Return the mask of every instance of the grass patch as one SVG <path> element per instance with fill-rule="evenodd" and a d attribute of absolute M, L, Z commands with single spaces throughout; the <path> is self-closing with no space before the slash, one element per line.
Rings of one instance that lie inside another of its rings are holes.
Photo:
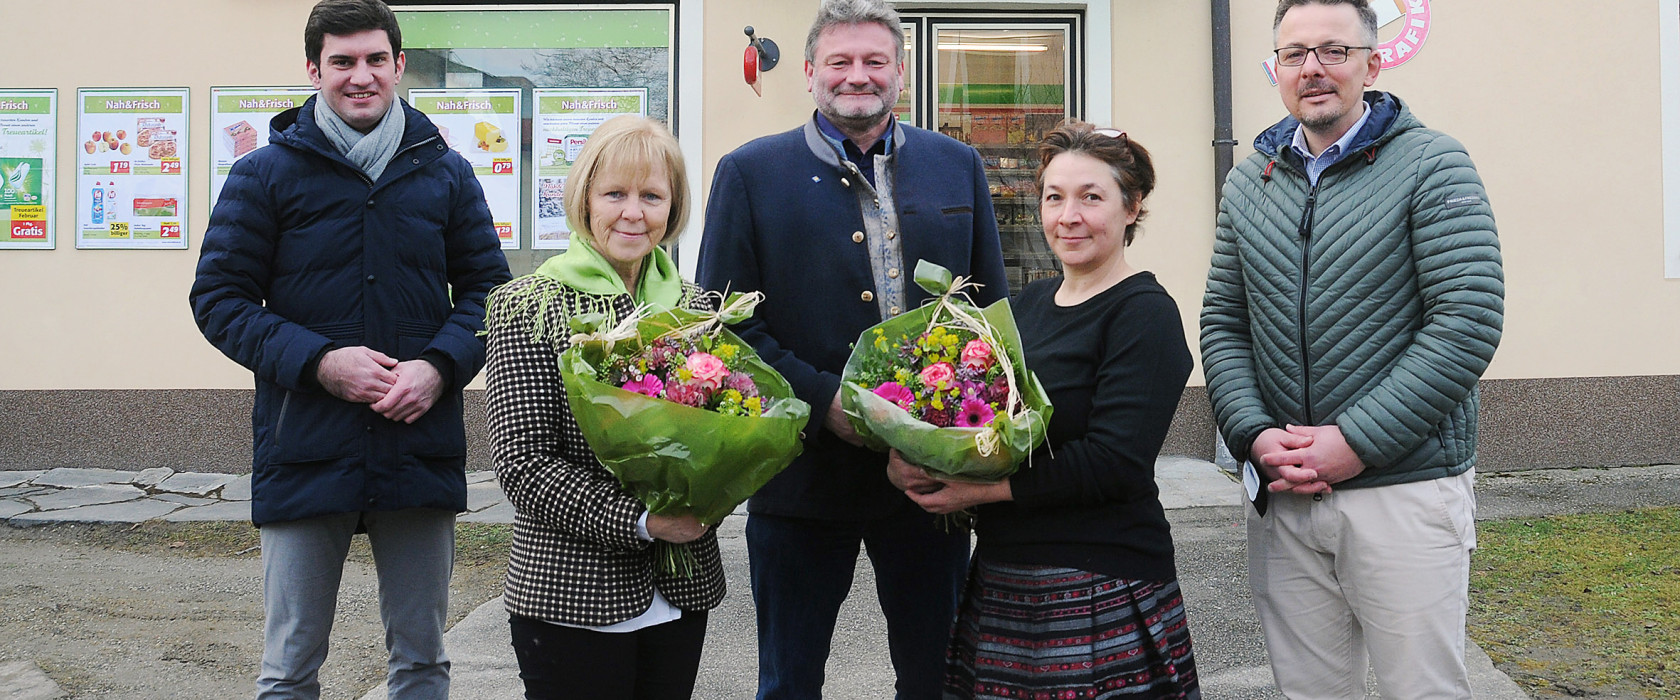
<path fill-rule="evenodd" d="M 1680 699 L 1680 508 L 1673 507 L 1478 523 L 1478 548 L 1472 564 L 1469 633 L 1524 689 L 1539 697 L 1608 693 L 1668 700 Z"/>

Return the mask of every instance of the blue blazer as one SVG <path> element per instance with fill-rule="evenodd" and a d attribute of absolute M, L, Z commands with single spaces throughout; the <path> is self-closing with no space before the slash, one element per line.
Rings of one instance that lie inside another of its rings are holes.
<path fill-rule="evenodd" d="M 749 512 L 826 519 L 877 518 L 914 505 L 886 481 L 884 455 L 845 443 L 822 427 L 852 346 L 864 331 L 883 320 L 876 303 L 862 293 L 877 293 L 866 244 L 854 241 L 854 233 L 865 230 L 856 193 L 840 181 L 850 175 L 834 149 L 815 135 L 815 121 L 800 128 L 754 140 L 725 156 L 717 167 L 706 212 L 697 281 L 708 290 L 762 291 L 766 298 L 752 318 L 733 329 L 788 380 L 799 397 L 813 406 L 803 455 L 749 500 Z M 978 151 L 947 136 L 900 124 L 891 132 L 893 189 L 905 269 L 897 281 L 905 285 L 907 308 L 914 308 L 930 298 L 911 278 L 917 261 L 926 259 L 985 285 L 971 297 L 982 306 L 1008 295 L 1002 254 L 986 176 Z"/>

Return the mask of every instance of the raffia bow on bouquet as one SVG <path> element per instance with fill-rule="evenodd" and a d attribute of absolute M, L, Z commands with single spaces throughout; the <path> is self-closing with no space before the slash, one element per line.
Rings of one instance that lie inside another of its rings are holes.
<path fill-rule="evenodd" d="M 654 515 L 692 514 L 703 524 L 713 527 L 802 453 L 801 434 L 811 407 L 795 397 L 791 386 L 724 325 L 747 319 L 762 295 L 731 295 L 715 313 L 641 308 L 614 324 L 602 314 L 579 315 L 569 322 L 576 333 L 558 361 L 572 414 L 596 458 Z M 655 542 L 656 557 L 663 572 L 686 576 L 692 573 L 693 558 L 686 545 Z"/>
<path fill-rule="evenodd" d="M 924 259 L 916 267 L 915 282 L 936 297 L 922 306 L 866 330 L 855 344 L 842 376 L 842 408 L 866 445 L 881 451 L 893 448 L 940 479 L 994 483 L 1009 476 L 1044 440 L 1053 406 L 1037 378 L 1026 368 L 1019 334 L 1007 298 L 980 310 L 968 299 L 965 290 L 977 286 Z"/>

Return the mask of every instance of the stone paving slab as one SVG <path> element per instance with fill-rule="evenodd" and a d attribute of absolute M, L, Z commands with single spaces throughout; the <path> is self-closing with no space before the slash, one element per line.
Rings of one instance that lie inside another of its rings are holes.
<path fill-rule="evenodd" d="M 191 507 L 208 505 L 223 502 L 216 499 L 210 498 L 200 498 L 174 493 L 159 493 L 151 496 L 152 499 Z"/>
<path fill-rule="evenodd" d="M 46 487 L 38 487 L 25 485 L 7 488 L 0 488 L 0 498 L 8 498 L 21 497 L 36 494 L 48 493 L 54 490 Z"/>
<path fill-rule="evenodd" d="M 157 485 L 157 489 L 163 491 L 198 496 L 205 496 L 221 488 L 233 479 L 233 475 L 219 474 L 189 473 L 182 472 L 174 474 Z"/>
<path fill-rule="evenodd" d="M 203 506 L 184 508 L 162 518 L 169 522 L 235 521 L 249 521 L 251 517 L 251 505 L 249 501 L 225 501 Z"/>
<path fill-rule="evenodd" d="M 15 487 L 28 482 L 46 472 L 39 470 L 35 471 L 0 471 L 0 488 L 4 488 Z"/>
<path fill-rule="evenodd" d="M 458 517 L 458 522 L 494 523 L 511 524 L 514 520 L 515 511 L 511 503 L 504 501 L 481 511 L 466 513 Z"/>
<path fill-rule="evenodd" d="M 71 468 L 55 468 L 31 480 L 32 484 L 39 486 L 51 486 L 63 488 L 70 488 L 82 486 L 120 484 L 131 484 L 138 473 L 109 469 Z"/>
<path fill-rule="evenodd" d="M 146 495 L 143 490 L 127 484 L 113 485 L 82 486 L 49 493 L 30 496 L 26 498 L 42 511 L 48 511 L 128 501 L 140 498 Z"/>
<path fill-rule="evenodd" d="M 176 473 L 175 470 L 165 467 L 155 467 L 140 471 L 135 477 L 133 483 L 137 486 L 144 488 L 150 488 L 155 486 L 167 479 Z"/>
<path fill-rule="evenodd" d="M 41 524 L 55 522 L 135 523 L 162 517 L 179 509 L 181 505 L 150 499 L 141 499 L 127 502 L 85 506 L 61 510 L 26 513 L 11 518 L 8 522 L 17 525 Z"/>
<path fill-rule="evenodd" d="M 474 484 L 489 481 L 494 481 L 496 476 L 494 471 L 486 470 L 484 471 L 467 472 L 466 479 L 468 484 Z"/>
<path fill-rule="evenodd" d="M 222 499 L 228 501 L 251 501 L 251 474 L 245 474 L 230 481 L 224 486 L 220 494 Z"/>
<path fill-rule="evenodd" d="M 51 700 L 67 697 L 66 693 L 53 681 L 32 661 L 0 662 L 0 696 L 9 700 Z"/>
<path fill-rule="evenodd" d="M 24 513 L 34 510 L 34 505 L 17 499 L 0 499 L 0 521 Z"/>
<path fill-rule="evenodd" d="M 1242 506 L 1244 497 L 1240 481 L 1235 481 L 1225 472 L 1205 461 L 1183 457 L 1160 457 L 1156 464 L 1156 480 L 1160 490 L 1160 498 L 1165 509 L 1199 507 Z"/>
<path fill-rule="evenodd" d="M 467 511 L 476 512 L 505 501 L 505 497 L 497 484 L 493 482 L 470 483 L 467 487 Z"/>

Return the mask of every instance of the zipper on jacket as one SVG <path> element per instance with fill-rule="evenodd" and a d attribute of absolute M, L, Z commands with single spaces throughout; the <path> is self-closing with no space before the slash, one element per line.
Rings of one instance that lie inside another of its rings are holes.
<path fill-rule="evenodd" d="M 1311 385 L 1310 360 L 1310 350 L 1308 344 L 1307 319 L 1310 255 L 1313 221 L 1319 184 L 1312 183 L 1298 230 L 1301 241 L 1301 278 L 1299 295 L 1298 328 L 1301 356 L 1305 418 L 1307 425 L 1315 425 Z"/>
<path fill-rule="evenodd" d="M 288 390 L 284 394 L 283 399 L 275 425 L 274 443 L 278 448 L 282 443 L 283 427 L 292 392 Z"/>

